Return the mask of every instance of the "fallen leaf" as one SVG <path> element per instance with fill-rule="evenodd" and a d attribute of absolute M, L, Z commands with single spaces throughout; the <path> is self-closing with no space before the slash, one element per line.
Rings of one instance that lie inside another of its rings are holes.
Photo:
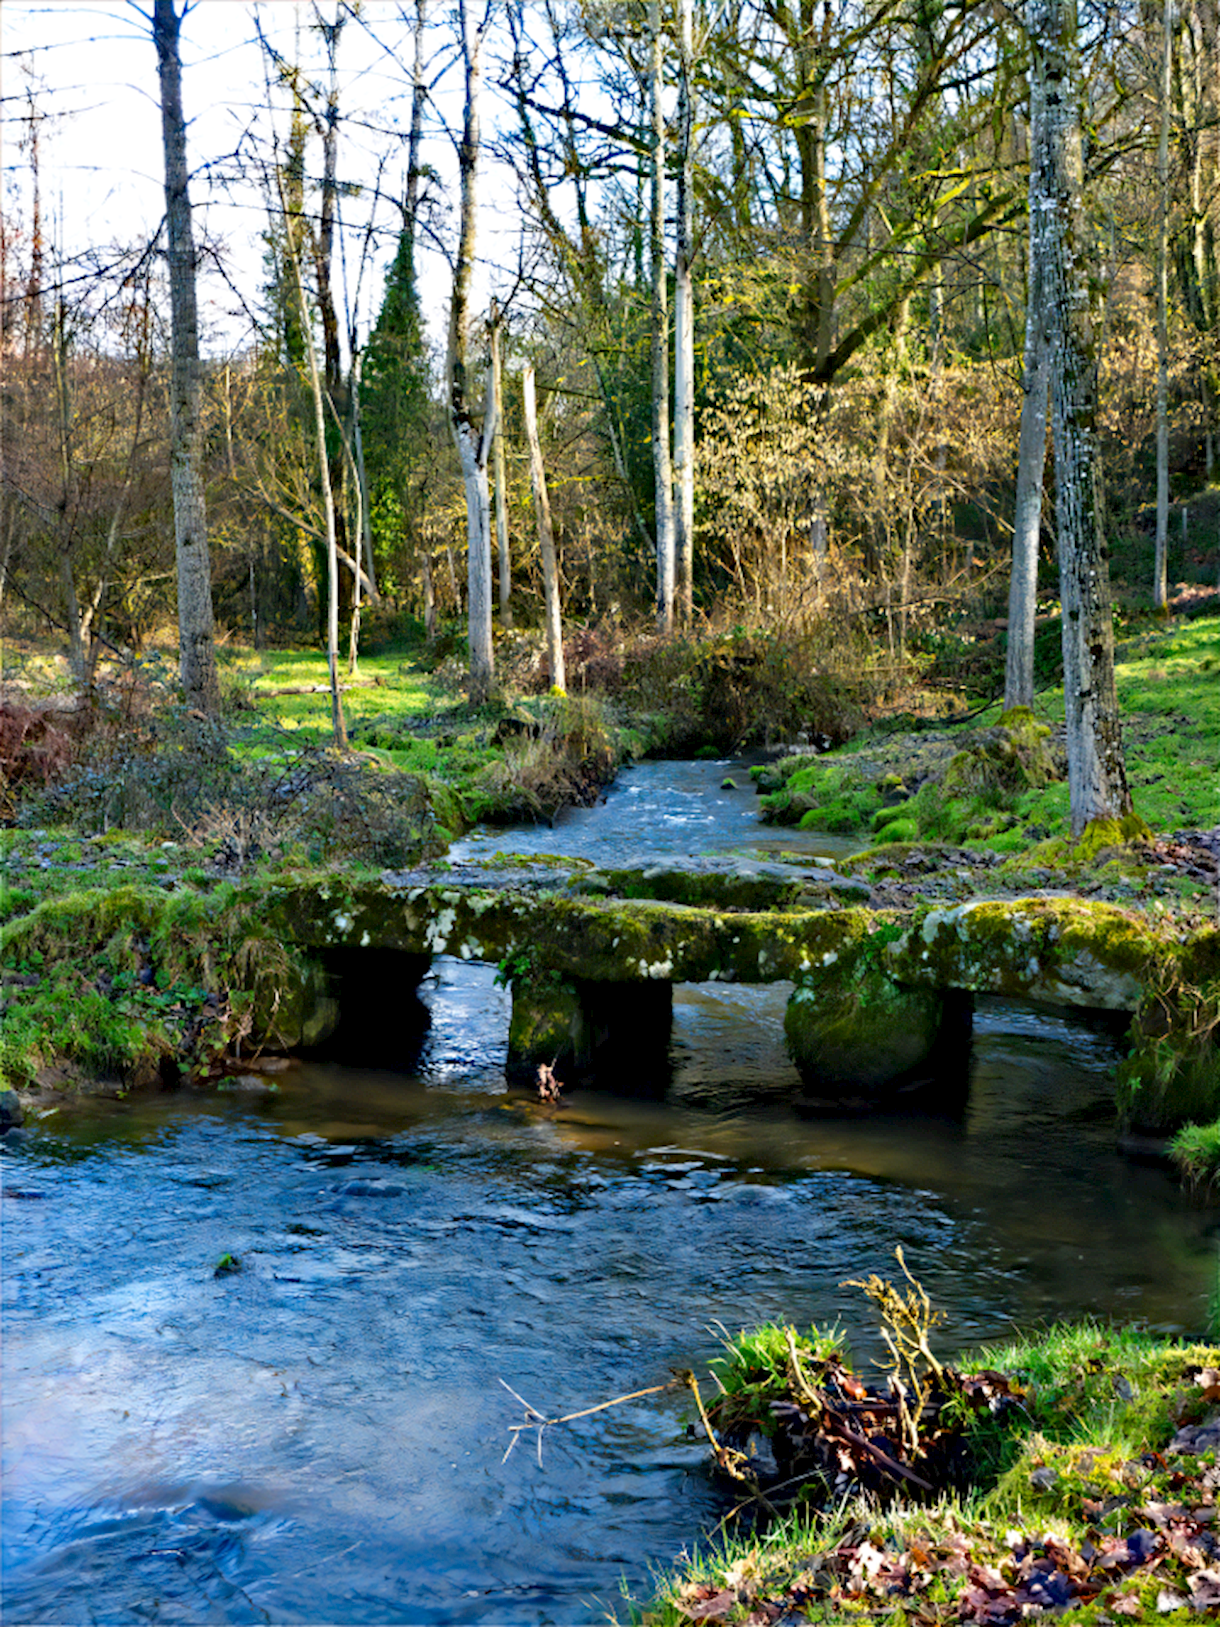
<path fill-rule="evenodd" d="M 1168 1589 L 1161 1589 L 1157 1595 L 1157 1607 L 1158 1613 L 1167 1614 L 1184 1607 L 1188 1602 L 1185 1596 Z"/>
<path fill-rule="evenodd" d="M 1220 1569 L 1198 1570 L 1190 1579 L 1188 1584 L 1194 1609 L 1200 1610 L 1220 1605 Z"/>
<path fill-rule="evenodd" d="M 1130 1554 L 1139 1563 L 1144 1563 L 1160 1544 L 1160 1538 L 1152 1531 L 1141 1527 L 1127 1537 L 1127 1547 Z"/>
<path fill-rule="evenodd" d="M 1140 1506 L 1137 1512 L 1149 1520 L 1160 1529 L 1164 1529 L 1171 1519 L 1181 1518 L 1185 1512 L 1181 1505 L 1173 1505 L 1151 1501 Z"/>
<path fill-rule="evenodd" d="M 716 1620 L 727 1616 L 737 1602 L 736 1594 L 733 1590 L 725 1589 L 698 1603 L 681 1604 L 680 1608 L 688 1619 L 696 1621 Z"/>
<path fill-rule="evenodd" d="M 1119 1597 L 1106 1607 L 1117 1615 L 1135 1618 L 1143 1616 L 1144 1612 L 1142 1602 L 1136 1594 L 1128 1594 Z"/>

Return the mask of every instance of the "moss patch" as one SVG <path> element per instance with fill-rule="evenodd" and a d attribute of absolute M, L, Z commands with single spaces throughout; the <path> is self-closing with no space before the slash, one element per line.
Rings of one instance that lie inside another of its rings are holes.
<path fill-rule="evenodd" d="M 0 928 L 0 966 L 5 980 L 3 1022 L 0 1026 L 0 1082 L 26 1090 L 36 1085 L 41 1071 L 65 1060 L 83 1072 L 106 1076 L 125 1086 L 211 1070 L 233 1046 L 267 1040 L 285 1045 L 299 1044 L 322 996 L 305 955 L 285 945 L 260 919 L 256 891 L 225 887 L 202 893 L 127 885 L 52 898 Z"/>

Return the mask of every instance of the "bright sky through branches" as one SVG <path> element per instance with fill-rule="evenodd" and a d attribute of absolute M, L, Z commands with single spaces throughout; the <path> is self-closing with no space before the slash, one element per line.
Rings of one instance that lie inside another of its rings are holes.
<path fill-rule="evenodd" d="M 155 232 L 164 208 L 156 55 L 147 21 L 127 0 L 88 5 L 42 0 L 5 0 L 0 8 L 3 108 L 4 208 L 22 257 L 32 218 L 31 111 L 38 117 L 43 224 L 48 250 L 70 262 L 84 250 L 137 245 Z M 262 234 L 267 224 L 262 167 L 273 150 L 258 26 L 286 62 L 300 61 L 320 107 L 325 95 L 325 56 L 312 5 L 288 0 L 197 0 L 183 22 L 183 81 L 197 243 L 214 253 L 201 269 L 200 308 L 206 346 L 216 352 L 248 345 L 264 278 Z M 382 276 L 393 254 L 400 217 L 394 201 L 402 195 L 410 114 L 411 18 L 388 0 L 365 0 L 358 18 L 348 17 L 339 47 L 341 129 L 339 163 L 349 296 L 354 299 L 362 240 L 371 217 L 376 235 L 359 300 L 362 333 L 379 304 Z M 432 225 L 442 239 L 450 229 L 453 151 L 441 121 L 456 125 L 461 113 L 456 74 L 439 84 L 426 126 L 424 161 L 434 169 Z M 496 284 L 511 281 L 516 227 L 510 178 L 490 170 L 484 190 L 482 301 Z M 423 243 L 420 286 L 433 337 L 440 336 L 448 296 L 449 268 L 436 244 Z M 439 5 L 430 39 L 432 79 L 452 60 L 454 43 Z M 287 130 L 287 98 L 275 87 L 275 134 L 282 143 Z M 320 145 L 313 139 L 307 161 L 311 177 L 321 171 Z M 334 0 L 323 0 L 322 17 L 334 20 Z"/>

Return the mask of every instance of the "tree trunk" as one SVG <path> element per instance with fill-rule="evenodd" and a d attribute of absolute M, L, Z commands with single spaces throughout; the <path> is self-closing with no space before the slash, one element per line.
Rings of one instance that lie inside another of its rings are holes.
<path fill-rule="evenodd" d="M 342 420 L 347 412 L 339 337 L 339 325 L 333 286 L 333 254 L 338 198 L 337 165 L 340 116 L 337 59 L 340 36 L 347 18 L 344 0 L 336 0 L 334 21 L 328 24 L 322 19 L 320 6 L 315 5 L 315 17 L 326 44 L 329 78 L 325 115 L 314 120 L 323 148 L 323 168 L 318 226 L 314 244 L 318 305 L 323 341 L 322 383 L 337 419 Z M 328 466 L 338 550 L 342 553 L 359 553 L 359 542 L 348 543 L 344 495 L 345 461 L 344 448 L 337 448 L 332 457 L 328 449 Z M 346 574 L 338 581 L 343 616 L 352 609 Z"/>
<path fill-rule="evenodd" d="M 693 608 L 694 478 L 694 339 L 692 262 L 693 248 L 693 152 L 695 117 L 692 0 L 678 0 L 680 89 L 679 116 L 679 155 L 674 320 L 675 393 L 674 406 L 674 477 L 677 488 L 676 517 L 676 584 L 680 618 L 689 625 Z"/>
<path fill-rule="evenodd" d="M 370 599 L 375 602 L 381 597 L 377 585 L 369 489 L 364 451 L 361 406 L 361 390 L 363 354 L 358 352 L 353 364 L 351 398 L 352 452 L 357 482 L 362 521 L 361 530 L 364 558 L 364 568 L 368 579 Z M 358 582 L 352 591 L 358 594 Z"/>
<path fill-rule="evenodd" d="M 326 443 L 325 397 L 319 372 L 310 318 L 298 256 L 294 252 L 290 257 L 302 327 L 303 346 L 314 413 L 314 425 L 320 489 L 323 505 L 327 558 L 327 656 L 332 705 L 332 730 L 335 746 L 345 749 L 348 743 L 338 675 L 338 631 L 339 585 L 338 555 L 335 513 Z M 281 185 L 280 200 L 286 220 L 287 210 Z"/>
<path fill-rule="evenodd" d="M 477 219 L 477 172 L 480 137 L 479 93 L 482 73 L 481 56 L 488 18 L 475 28 L 469 16 L 471 0 L 459 0 L 458 17 L 465 74 L 463 133 L 458 149 L 461 193 L 459 245 L 454 270 L 449 333 L 448 373 L 450 394 L 450 423 L 462 470 L 467 510 L 468 558 L 468 625 L 470 696 L 477 705 L 488 698 L 494 677 L 492 641 L 491 526 L 488 462 L 495 426 L 495 400 L 489 377 L 483 429 L 477 434 L 472 418 L 468 373 L 468 333 L 470 288 L 474 259 Z"/>
<path fill-rule="evenodd" d="M 430 553 L 425 545 L 420 551 L 424 624 L 426 641 L 429 645 L 434 642 L 436 634 L 436 605 Z"/>
<path fill-rule="evenodd" d="M 479 436 L 468 419 L 456 424 L 454 430 L 464 484 L 467 515 L 468 571 L 467 607 L 470 666 L 470 698 L 476 705 L 488 700 L 493 682 L 492 621 L 491 510 L 488 464 L 495 419 L 492 386 L 489 369 L 483 434 Z"/>
<path fill-rule="evenodd" d="M 1046 306 L 1039 250 L 1042 238 L 1035 225 L 1036 180 L 1046 160 L 1040 149 L 1045 137 L 1044 104 L 1045 88 L 1039 76 L 1040 61 L 1030 75 L 1030 172 L 1028 280 L 1024 348 L 1023 387 L 1009 601 L 1004 708 L 1032 706 L 1034 697 L 1034 654 L 1039 546 L 1041 530 L 1049 393 L 1049 352 L 1046 330 Z"/>
<path fill-rule="evenodd" d="M 1027 26 L 1037 67 L 1045 86 L 1045 137 L 1035 180 L 1036 204 L 1031 227 L 1038 234 L 1051 350 L 1051 395 L 1055 464 L 1071 829 L 1076 837 L 1094 820 L 1122 820 L 1133 811 L 1122 750 L 1114 675 L 1112 619 L 1107 549 L 1099 521 L 1097 439 L 1098 364 L 1089 283 L 1090 254 L 1082 199 L 1081 90 L 1074 0 L 1027 0 Z"/>
<path fill-rule="evenodd" d="M 540 547 L 544 587 L 547 656 L 551 687 L 560 690 L 566 689 L 558 573 L 550 509 L 537 425 L 534 368 L 527 363 L 522 376 L 525 427 L 530 456 L 531 482 Z"/>
<path fill-rule="evenodd" d="M 171 307 L 171 394 L 172 428 L 171 467 L 177 570 L 180 676 L 188 705 L 211 718 L 219 717 L 220 701 L 214 646 L 210 564 L 202 472 L 202 437 L 199 352 L 195 278 L 196 265 L 189 194 L 179 46 L 180 18 L 171 0 L 154 0 L 153 36 L 158 56 L 165 171 L 165 189 Z"/>
<path fill-rule="evenodd" d="M 664 243 L 665 128 L 663 101 L 663 39 L 659 0 L 649 0 L 650 57 L 651 169 L 650 242 L 651 254 L 651 353 L 652 445 L 655 481 L 655 520 L 657 567 L 657 627 L 664 636 L 673 632 L 674 619 L 675 579 L 675 530 L 670 425 L 668 333 L 668 307 Z"/>
<path fill-rule="evenodd" d="M 1159 129 L 1157 174 L 1158 188 L 1157 213 L 1156 286 L 1157 379 L 1156 406 L 1156 519 L 1153 582 L 1153 605 L 1163 611 L 1168 604 L 1167 567 L 1169 492 L 1168 443 L 1168 225 L 1169 203 L 1169 138 L 1174 0 L 1163 0 L 1162 46 L 1158 77 Z"/>
<path fill-rule="evenodd" d="M 1032 706 L 1035 693 L 1034 662 L 1039 551 L 1041 532 L 1049 390 L 1049 356 L 1045 341 L 1027 312 L 1023 393 L 1018 455 L 1018 471 L 1010 582 L 1004 707 Z"/>
<path fill-rule="evenodd" d="M 497 544 L 500 625 L 506 629 L 512 628 L 511 595 L 511 563 L 508 518 L 508 500 L 504 438 L 503 379 L 501 360 L 501 323 L 493 309 L 490 338 L 494 404 L 496 429 L 493 446 L 495 492 L 495 517 Z"/>

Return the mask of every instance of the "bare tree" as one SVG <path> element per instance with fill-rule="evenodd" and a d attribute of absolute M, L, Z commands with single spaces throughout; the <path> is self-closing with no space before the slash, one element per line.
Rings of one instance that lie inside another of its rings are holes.
<path fill-rule="evenodd" d="M 1034 698 L 1034 651 L 1038 571 L 1048 419 L 1049 357 L 1046 328 L 1047 311 L 1039 253 L 1043 239 L 1035 224 L 1036 187 L 1045 159 L 1038 149 L 1045 138 L 1043 64 L 1038 58 L 1031 66 L 1029 134 L 1030 156 L 1030 191 L 1028 271 L 1021 412 L 1009 599 L 1005 689 L 1005 707 L 1031 706 Z"/>
<path fill-rule="evenodd" d="M 663 35 L 659 0 L 649 0 L 649 72 L 652 149 L 651 154 L 651 203 L 650 207 L 652 438 L 656 492 L 655 513 L 657 564 L 657 627 L 666 635 L 673 630 L 675 583 L 675 533 L 672 456 L 670 442 L 668 308 L 664 246 L 664 195 L 666 148 L 663 96 Z"/>
<path fill-rule="evenodd" d="M 1157 177 L 1156 310 L 1157 367 L 1156 416 L 1156 523 L 1153 580 L 1153 604 L 1159 610 L 1168 607 L 1167 571 L 1169 490 L 1168 382 L 1169 360 L 1168 331 L 1169 141 L 1175 0 L 1163 0 L 1163 21 L 1157 90 L 1159 122 Z"/>
<path fill-rule="evenodd" d="M 693 611 L 693 574 L 695 467 L 694 438 L 694 327 L 692 262 L 694 246 L 694 215 L 695 57 L 693 39 L 693 0 L 678 0 L 679 105 L 678 114 L 679 137 L 674 312 L 674 478 L 676 486 L 676 579 L 680 616 L 688 624 Z"/>
<path fill-rule="evenodd" d="M 540 547 L 545 600 L 546 643 L 549 675 L 552 689 L 565 690 L 566 682 L 562 636 L 559 582 L 551 514 L 538 432 L 534 367 L 527 362 L 522 377 L 525 430 L 529 447 L 532 489 Z"/>
<path fill-rule="evenodd" d="M 165 187 L 172 325 L 172 439 L 171 464 L 177 567 L 180 676 L 188 704 L 213 719 L 219 715 L 219 687 L 215 660 L 210 562 L 202 470 L 202 429 L 195 256 L 188 182 L 179 39 L 181 17 L 171 0 L 154 0 L 153 37 L 158 57 L 165 170 Z"/>
<path fill-rule="evenodd" d="M 496 431 L 494 441 L 495 515 L 497 545 L 500 625 L 506 629 L 512 628 L 511 595 L 511 562 L 508 517 L 508 498 L 506 464 L 504 445 L 503 373 L 501 358 L 502 317 L 494 301 L 489 334 Z"/>
<path fill-rule="evenodd" d="M 495 393 L 489 376 L 481 434 L 474 425 L 468 361 L 470 285 L 473 270 L 477 223 L 477 187 L 480 134 L 479 97 L 482 73 L 482 52 L 490 18 L 490 5 L 477 25 L 471 15 L 471 0 L 459 0 L 458 15 L 465 84 L 462 134 L 458 146 L 460 181 L 460 227 L 450 313 L 448 364 L 450 426 L 460 460 L 466 497 L 468 550 L 468 629 L 471 699 L 479 703 L 487 698 L 493 682 L 491 524 L 488 466 L 496 426 Z"/>
<path fill-rule="evenodd" d="M 1031 230 L 1038 234 L 1051 362 L 1051 386 L 1071 827 L 1075 837 L 1096 820 L 1120 820 L 1133 813 L 1122 748 L 1114 670 L 1113 630 L 1107 550 L 1100 519 L 1097 431 L 1098 354 L 1089 278 L 1090 252 L 1083 211 L 1082 92 L 1074 0 L 1027 0 L 1027 27 L 1037 73 L 1045 87 L 1045 141 L 1039 144 L 1032 193 Z"/>

